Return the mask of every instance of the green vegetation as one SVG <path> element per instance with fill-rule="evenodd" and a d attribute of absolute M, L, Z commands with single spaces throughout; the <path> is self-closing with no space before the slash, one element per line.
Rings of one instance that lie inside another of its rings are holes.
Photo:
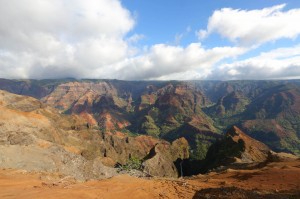
<path fill-rule="evenodd" d="M 133 157 L 129 158 L 129 159 L 125 165 L 119 165 L 118 168 L 122 171 L 138 170 L 142 170 L 143 169 L 142 166 L 142 160 L 139 159 L 135 157 Z"/>
<path fill-rule="evenodd" d="M 202 143 L 203 142 L 196 141 L 196 147 L 195 149 L 191 151 L 191 158 L 197 160 L 201 160 L 205 159 L 207 151 L 208 151 L 208 146 L 210 145 L 206 144 Z"/>
<path fill-rule="evenodd" d="M 222 164 L 227 163 L 234 161 L 233 157 L 240 157 L 242 153 L 245 149 L 245 142 L 241 139 L 238 140 L 238 143 L 234 142 L 231 137 L 228 137 L 221 141 L 218 141 L 212 145 L 211 146 L 208 151 L 207 156 L 208 158 L 205 160 L 211 163 L 211 167 L 215 167 Z"/>
<path fill-rule="evenodd" d="M 160 131 L 158 127 L 156 125 L 152 117 L 151 117 L 147 115 L 146 117 L 145 115 L 145 121 L 142 123 L 141 128 L 142 132 L 148 135 L 155 137 L 159 137 L 160 133 Z"/>
<path fill-rule="evenodd" d="M 49 96 L 55 104 L 50 104 L 62 110 L 67 114 L 86 112 L 91 114 L 98 121 L 106 111 L 113 113 L 112 120 L 115 131 L 120 131 L 128 135 L 136 136 L 135 132 L 166 139 L 170 141 L 180 137 L 185 137 L 191 145 L 191 156 L 196 159 L 203 159 L 206 152 L 211 142 L 207 137 L 196 137 L 200 134 L 205 136 L 223 132 L 230 126 L 235 125 L 241 127 L 244 132 L 268 145 L 272 150 L 291 152 L 300 155 L 300 97 L 299 80 L 287 81 L 194 81 L 187 82 L 175 81 L 162 82 L 154 81 L 139 81 L 99 80 L 85 79 L 81 80 L 71 79 L 63 79 L 59 80 L 3 80 L 2 89 L 18 93 L 22 90 L 22 94 L 32 96 L 39 99 Z M 70 82 L 106 83 L 110 87 L 103 87 L 107 93 L 101 93 L 101 98 L 106 99 L 102 107 L 97 96 L 92 103 L 78 104 L 78 99 L 71 99 L 72 95 L 64 95 L 69 92 L 68 87 L 62 87 L 60 91 L 51 96 L 58 86 Z M 123 129 L 119 127 L 114 121 L 124 121 L 130 125 Z M 100 120 L 98 125 L 101 133 L 107 132 Z M 64 110 L 64 105 L 68 105 L 69 101 L 75 100 L 68 110 Z M 94 157 L 88 150 L 83 153 L 87 158 Z M 84 124 L 77 124 L 78 128 L 83 128 Z M 68 129 L 70 124 L 63 124 Z M 49 115 L 54 120 L 58 120 L 53 116 Z"/>
<path fill-rule="evenodd" d="M 206 136 L 201 134 L 197 134 L 195 137 L 195 146 L 192 146 L 192 148 L 190 152 L 190 155 L 191 159 L 196 160 L 204 160 L 206 156 L 208 150 L 211 145 L 215 140 L 215 138 L 211 136 Z"/>
<path fill-rule="evenodd" d="M 159 117 L 160 112 L 159 109 L 156 107 L 152 107 L 148 113 L 151 118 L 156 122 L 160 119 L 158 119 Z"/>
<path fill-rule="evenodd" d="M 161 130 L 161 134 L 159 135 L 163 136 L 167 135 L 170 131 L 171 132 L 176 129 L 176 126 L 172 126 L 165 124 L 164 124 L 160 126 Z"/>

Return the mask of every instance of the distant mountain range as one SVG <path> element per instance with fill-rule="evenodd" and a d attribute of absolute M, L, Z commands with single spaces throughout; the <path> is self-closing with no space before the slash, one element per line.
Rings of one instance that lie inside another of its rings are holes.
<path fill-rule="evenodd" d="M 40 100 L 45 104 L 58 109 L 61 113 L 75 115 L 85 121 L 87 126 L 92 127 L 113 135 L 131 135 L 142 134 L 173 141 L 181 137 L 187 138 L 191 148 L 190 154 L 193 159 L 204 159 L 207 151 L 212 142 L 223 137 L 223 133 L 231 126 L 235 125 L 252 137 L 262 142 L 275 151 L 290 152 L 300 156 L 300 80 L 282 81 L 131 81 L 109 80 L 80 80 L 70 79 L 48 80 L 16 80 L 0 79 L 0 90 L 5 90 L 15 94 L 31 96 Z"/>

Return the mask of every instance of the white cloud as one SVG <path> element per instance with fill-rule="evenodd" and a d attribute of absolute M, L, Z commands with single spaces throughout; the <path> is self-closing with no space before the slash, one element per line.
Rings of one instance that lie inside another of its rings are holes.
<path fill-rule="evenodd" d="M 130 51 L 130 44 L 125 41 L 125 36 L 134 27 L 134 20 L 129 11 L 123 8 L 119 0 L 75 0 L 71 1 L 65 0 L 8 0 L 0 0 L 0 59 L 1 77 L 12 78 L 42 78 L 74 76 L 77 77 L 88 77 L 97 68 L 98 70 L 109 65 L 125 59 Z"/>
<path fill-rule="evenodd" d="M 273 50 L 269 52 L 262 53 L 258 56 L 244 60 L 222 65 L 216 68 L 208 78 L 211 79 L 284 79 L 296 77 L 300 77 L 300 46 L 298 45 L 293 47 L 287 48 L 281 48 Z"/>
<path fill-rule="evenodd" d="M 182 72 L 169 74 L 168 75 L 164 75 L 160 77 L 153 79 L 154 80 L 198 80 L 205 79 L 211 72 L 211 68 L 201 68 L 201 72 L 200 72 L 196 70 L 190 70 Z"/>
<path fill-rule="evenodd" d="M 234 47 L 219 47 L 208 49 L 203 48 L 200 43 L 192 43 L 185 48 L 178 46 L 171 46 L 163 44 L 154 45 L 144 54 L 138 57 L 131 58 L 119 64 L 114 74 L 118 74 L 116 78 L 125 79 L 190 79 L 207 76 L 213 65 L 226 58 L 232 58 L 244 53 L 248 50 L 244 48 Z M 199 74 L 190 76 L 192 71 L 198 71 Z"/>
<path fill-rule="evenodd" d="M 134 16 L 121 5 L 120 0 L 75 0 L 71 1 L 65 0 L 0 0 L 0 77 L 5 78 L 62 78 L 66 77 L 87 78 L 149 79 L 165 80 L 170 79 L 203 79 L 207 78 L 220 79 L 236 79 L 249 78 L 260 79 L 265 78 L 288 77 L 292 75 L 300 75 L 299 53 L 300 47 L 281 49 L 260 55 L 260 56 L 229 64 L 221 64 L 221 68 L 216 66 L 228 58 L 235 58 L 251 49 L 249 48 L 224 46 L 226 47 L 205 48 L 199 43 L 192 43 L 185 47 L 174 45 L 159 44 L 139 49 L 134 45 L 145 36 L 136 33 L 128 38 L 128 33 L 132 30 L 135 24 Z M 223 30 L 222 35 L 234 41 L 245 43 L 249 42 L 260 43 L 284 37 L 296 37 L 299 33 L 299 26 L 294 19 L 299 13 L 298 9 L 282 12 L 283 5 L 259 10 L 248 11 L 227 9 L 216 11 L 210 20 L 207 32 L 201 31 L 202 36 Z M 223 26 L 216 30 L 218 16 Z M 191 32 L 191 28 L 187 27 L 182 36 Z M 234 17 L 233 24 L 228 24 L 231 18 L 227 15 Z M 177 43 L 183 37 L 179 34 L 177 38 Z M 244 23 L 236 18 L 242 19 L 244 15 Z M 266 24 L 272 26 L 264 29 Z M 253 29 L 263 31 L 257 33 Z M 249 23 L 252 19 L 256 23 Z M 291 22 L 285 24 L 286 20 Z M 245 28 L 248 24 L 249 28 Z"/>
<path fill-rule="evenodd" d="M 183 38 L 187 36 L 192 30 L 193 29 L 189 26 L 187 26 L 184 32 L 180 33 L 178 33 L 175 35 L 174 44 L 176 45 L 180 45 L 181 42 Z"/>
<path fill-rule="evenodd" d="M 141 40 L 145 38 L 145 35 L 139 34 L 135 34 L 133 35 L 126 40 L 130 43 L 136 43 Z"/>
<path fill-rule="evenodd" d="M 0 0 L 0 77 L 9 78 L 62 78 L 66 77 L 89 78 L 148 79 L 170 79 L 174 78 L 187 79 L 207 76 L 213 65 L 226 58 L 234 57 L 245 52 L 245 48 L 231 47 L 220 47 L 209 49 L 203 48 L 200 43 L 194 43 L 185 47 L 160 44 L 154 45 L 141 51 L 132 45 L 144 36 L 136 34 L 128 38 L 127 34 L 133 27 L 135 23 L 131 14 L 122 6 L 118 0 L 75 0 L 71 2 L 66 0 L 12 0 L 8 1 Z M 140 52 L 139 57 L 134 53 Z M 186 32 L 191 31 L 188 27 Z"/>
<path fill-rule="evenodd" d="M 273 41 L 283 38 L 293 39 L 300 35 L 300 25 L 299 21 L 300 17 L 300 8 L 283 11 L 283 8 L 287 5 L 284 4 L 258 10 L 244 10 L 228 8 L 224 8 L 220 10 L 215 11 L 209 19 L 208 23 L 207 30 L 198 30 L 198 37 L 202 39 L 213 33 L 217 33 L 226 38 L 241 45 L 258 45 L 266 42 Z"/>

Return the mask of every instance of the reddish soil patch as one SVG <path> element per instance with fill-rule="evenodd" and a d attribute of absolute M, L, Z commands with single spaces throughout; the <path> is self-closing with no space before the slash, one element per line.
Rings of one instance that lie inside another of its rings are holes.
<path fill-rule="evenodd" d="M 118 199 L 127 198 L 141 198 L 145 199 L 156 198 L 219 198 L 230 198 L 234 199 L 239 198 L 298 198 L 300 195 L 296 195 L 300 190 L 300 161 L 288 162 L 272 163 L 261 169 L 247 170 L 227 170 L 220 173 L 210 173 L 206 175 L 201 175 L 184 179 L 172 179 L 154 178 L 148 179 L 136 178 L 124 175 L 105 180 L 84 182 L 82 183 L 53 174 L 30 173 L 12 170 L 0 170 L 0 198 L 21 198 L 25 199 L 44 198 L 63 199 L 74 198 L 114 198 Z"/>

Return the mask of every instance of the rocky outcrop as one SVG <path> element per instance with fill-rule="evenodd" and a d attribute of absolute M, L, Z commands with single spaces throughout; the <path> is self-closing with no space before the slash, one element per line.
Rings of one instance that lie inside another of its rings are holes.
<path fill-rule="evenodd" d="M 256 163 L 264 162 L 267 161 L 270 149 L 264 144 L 250 137 L 243 132 L 235 126 L 233 126 L 228 130 L 223 139 L 216 142 L 210 147 L 206 156 L 206 163 L 208 168 L 213 168 L 221 166 L 238 165 Z"/>
<path fill-rule="evenodd" d="M 15 145 L 10 145 L 6 146 L 0 145 L 0 168 L 7 168 L 20 169 L 28 171 L 46 172 L 57 173 L 68 176 L 71 176 L 79 180 L 96 179 L 102 179 L 111 177 L 117 175 L 117 170 L 113 168 L 109 167 L 103 165 L 100 159 L 88 160 L 81 156 L 67 151 L 62 147 L 58 145 L 53 144 L 47 148 L 36 145 L 25 146 Z"/>
<path fill-rule="evenodd" d="M 112 133 L 100 131 L 99 129 L 89 127 L 86 122 L 76 115 L 62 115 L 56 109 L 46 106 L 34 98 L 16 95 L 0 90 L 0 167 L 22 169 L 33 171 L 57 172 L 66 175 L 70 175 L 78 179 L 82 180 L 94 178 L 103 178 L 110 177 L 117 174 L 116 169 L 112 168 L 118 164 L 124 165 L 132 158 L 142 159 L 155 147 L 159 155 L 157 162 L 150 164 L 159 171 L 160 159 L 165 160 L 164 165 L 170 165 L 160 172 L 151 175 L 168 176 L 177 176 L 176 168 L 173 163 L 177 158 L 188 158 L 188 144 L 186 140 L 182 139 L 174 141 L 172 145 L 167 142 L 148 136 L 141 135 L 134 137 L 130 137 L 120 132 Z M 166 146 L 159 144 L 163 142 Z"/>
<path fill-rule="evenodd" d="M 108 94 L 112 95 L 116 93 L 116 90 L 109 84 L 105 82 L 94 83 L 92 82 L 67 82 L 69 83 L 61 84 L 56 87 L 54 91 L 49 95 L 43 98 L 42 101 L 51 106 L 65 110 L 72 108 L 72 106 L 86 103 L 90 106 L 92 105 L 93 101 L 96 98 L 101 95 L 105 95 Z"/>
<path fill-rule="evenodd" d="M 298 159 L 299 159 L 299 157 L 289 153 L 280 152 L 282 153 L 277 153 L 273 151 L 270 151 L 268 155 L 268 161 L 273 162 L 283 162 L 294 161 Z"/>
<path fill-rule="evenodd" d="M 46 106 L 34 98 L 16 95 L 4 91 L 0 91 L 0 157 L 0 168 L 9 168 L 22 169 L 30 171 L 56 172 L 65 175 L 69 175 L 81 180 L 96 178 L 106 178 L 117 174 L 116 170 L 105 166 L 101 163 L 100 158 L 87 159 L 79 153 L 87 146 L 82 141 L 81 136 L 84 135 L 84 122 L 82 122 L 75 116 L 64 116 L 60 114 L 54 109 Z M 72 130 L 71 126 L 77 126 L 77 131 Z"/>
<path fill-rule="evenodd" d="M 153 176 L 170 177 L 176 178 L 181 175 L 181 174 L 176 167 L 174 163 L 177 159 L 183 160 L 189 158 L 189 147 L 187 141 L 183 138 L 179 138 L 181 139 L 175 140 L 171 145 L 167 142 L 161 142 L 157 144 L 153 147 L 143 163 L 144 168 L 144 172 L 148 173 L 148 174 Z"/>
<path fill-rule="evenodd" d="M 225 130 L 230 126 L 237 125 L 250 136 L 264 143 L 274 151 L 289 152 L 300 156 L 300 136 L 299 132 L 300 120 L 299 116 L 300 110 L 300 80 L 268 81 L 131 81 L 109 80 L 80 80 L 72 79 L 40 80 L 9 80 L 0 78 L 0 89 L 22 95 L 32 96 L 55 108 L 67 114 L 75 114 L 86 122 L 95 127 L 101 127 L 104 131 L 114 133 L 122 130 L 151 135 L 171 141 L 177 138 L 184 137 L 189 141 L 192 151 L 198 151 L 196 143 L 203 142 L 209 145 Z M 23 110 L 30 111 L 27 106 L 22 105 Z"/>
<path fill-rule="evenodd" d="M 81 153 L 86 159 L 93 159 L 97 157 L 105 158 L 104 159 L 106 162 L 108 157 L 112 160 L 110 162 L 111 166 L 114 161 L 114 165 L 119 164 L 125 165 L 130 158 L 143 159 L 148 153 L 154 145 L 160 141 L 149 136 L 141 136 L 133 137 L 121 136 L 109 134 L 104 133 L 97 137 L 97 132 L 93 132 L 95 133 L 93 140 L 86 140 L 91 144 L 85 148 Z"/>

